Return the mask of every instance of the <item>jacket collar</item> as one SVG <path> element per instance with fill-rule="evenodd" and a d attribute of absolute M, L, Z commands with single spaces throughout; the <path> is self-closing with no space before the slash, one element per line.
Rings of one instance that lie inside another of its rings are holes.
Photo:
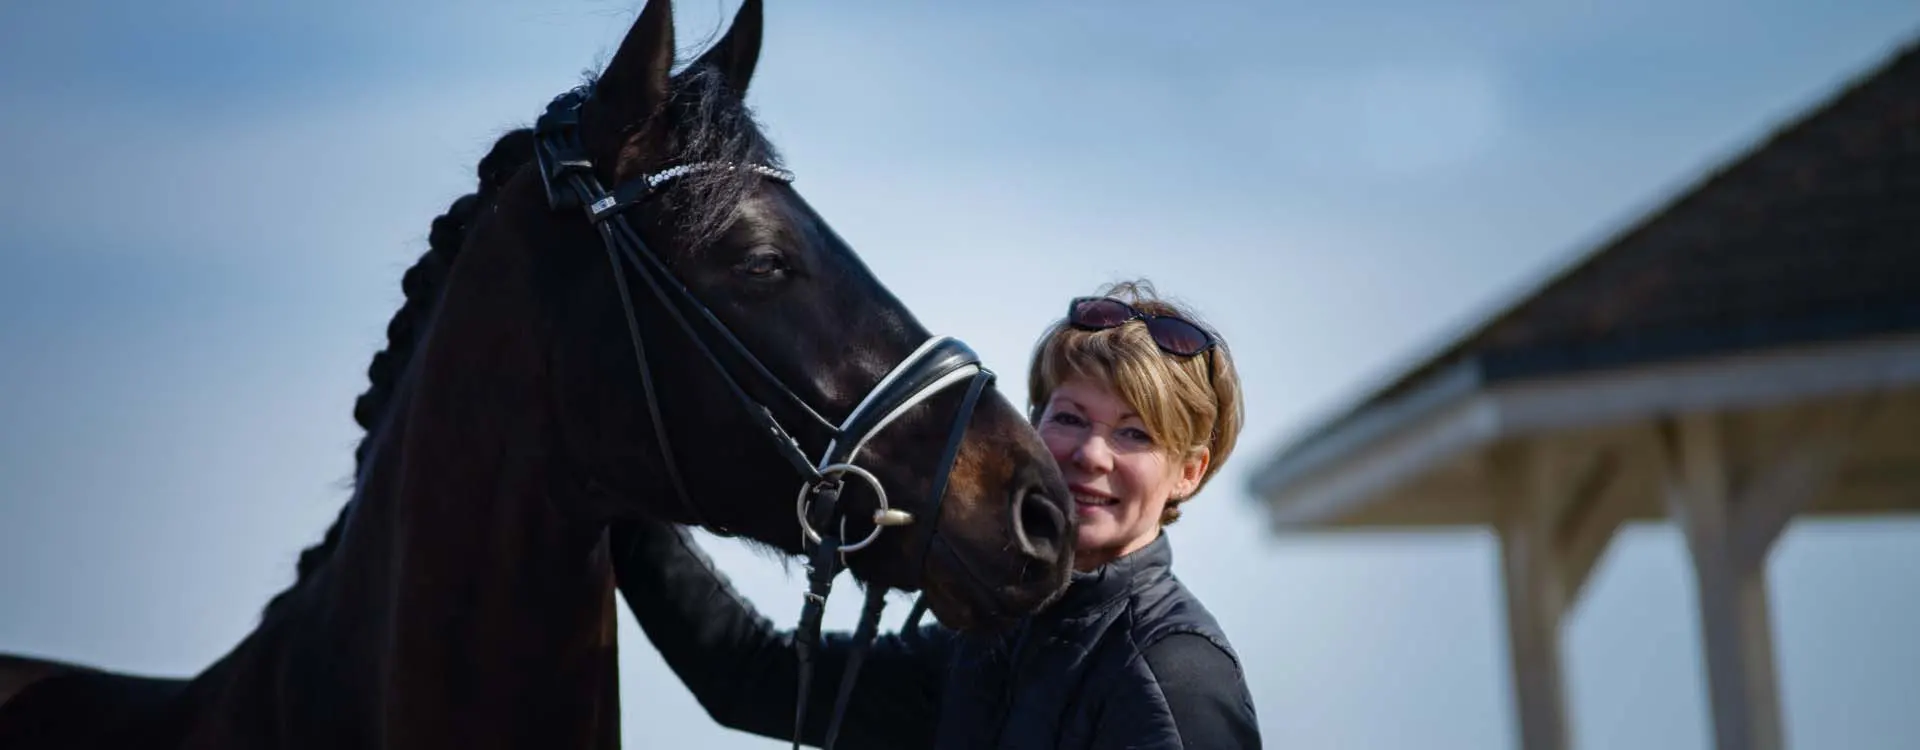
<path fill-rule="evenodd" d="M 1051 609 L 1060 617 L 1071 618 L 1096 610 L 1166 576 L 1172 563 L 1172 551 L 1168 537 L 1163 528 L 1148 545 L 1088 572 L 1074 571 L 1067 590 Z"/>

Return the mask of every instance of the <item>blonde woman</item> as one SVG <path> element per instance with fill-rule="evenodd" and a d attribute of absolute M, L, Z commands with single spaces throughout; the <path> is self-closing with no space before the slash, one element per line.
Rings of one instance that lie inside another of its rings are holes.
<path fill-rule="evenodd" d="M 1160 298 L 1144 283 L 1133 281 L 1069 302 L 1067 316 L 1046 330 L 1037 344 L 1028 379 L 1032 419 L 1075 495 L 1077 573 L 1057 602 L 1002 636 L 961 636 L 936 624 L 878 638 L 867 657 L 843 720 L 839 748 L 1258 748 L 1261 740 L 1239 660 L 1215 619 L 1172 573 L 1172 548 L 1165 531 L 1227 460 L 1243 420 L 1239 380 L 1224 342 L 1191 312 Z M 777 630 L 740 597 L 684 532 L 661 523 L 617 529 L 617 578 L 624 597 L 649 639 L 713 718 L 724 726 L 783 740 L 791 735 L 798 668 L 791 633 Z M 852 639 L 832 633 L 815 654 L 818 685 L 837 685 Z M 805 741 L 818 746 L 834 701 L 832 690 L 819 690 L 809 702 Z"/>

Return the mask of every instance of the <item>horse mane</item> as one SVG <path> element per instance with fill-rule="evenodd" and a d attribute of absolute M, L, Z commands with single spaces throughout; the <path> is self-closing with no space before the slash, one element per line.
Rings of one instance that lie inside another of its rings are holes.
<path fill-rule="evenodd" d="M 387 324 L 388 347 L 374 355 L 368 368 L 369 388 L 355 400 L 354 420 L 366 431 L 355 450 L 355 485 L 359 483 L 402 375 L 409 369 L 420 332 L 425 331 L 440 298 L 441 286 L 450 271 L 480 210 L 491 204 L 496 193 L 520 167 L 533 159 L 533 131 L 523 128 L 502 135 L 476 168 L 479 184 L 476 192 L 456 198 L 445 213 L 433 219 L 428 238 L 428 250 L 404 273 L 401 284 L 405 300 Z M 302 551 L 297 560 L 295 582 L 268 602 L 262 617 L 270 617 L 283 606 L 283 602 L 329 560 L 354 506 L 350 500 L 343 507 L 318 543 Z"/>
<path fill-rule="evenodd" d="M 506 182 L 534 158 L 533 130 L 524 127 L 504 133 L 477 165 L 478 189 L 454 200 L 446 212 L 432 220 L 427 250 L 402 277 L 404 302 L 387 324 L 388 347 L 375 354 L 368 368 L 369 388 L 354 401 L 354 420 L 365 432 L 355 450 L 354 482 L 357 487 L 388 417 L 392 398 L 410 367 L 419 334 L 427 329 L 440 298 L 441 288 L 481 211 L 491 205 Z M 778 154 L 762 132 L 745 103 L 727 88 L 722 74 L 710 64 L 694 64 L 676 76 L 665 110 L 676 126 L 673 162 L 716 161 L 780 166 Z M 746 170 L 696 171 L 673 181 L 663 196 L 682 219 L 680 229 L 695 248 L 711 241 L 733 220 L 733 211 L 759 179 Z M 346 502 L 319 542 L 299 553 L 294 582 L 270 599 L 261 615 L 270 618 L 330 560 L 353 509 L 352 501 Z"/>

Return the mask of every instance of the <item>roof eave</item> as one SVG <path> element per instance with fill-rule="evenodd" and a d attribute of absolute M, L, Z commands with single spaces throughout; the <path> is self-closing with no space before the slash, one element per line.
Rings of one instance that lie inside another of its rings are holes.
<path fill-rule="evenodd" d="M 1323 524 L 1450 459 L 1505 439 L 1625 422 L 1687 411 L 1742 409 L 1843 394 L 1920 385 L 1920 332 L 1803 346 L 1551 378 L 1485 383 L 1478 365 L 1463 365 L 1398 401 L 1369 408 L 1276 459 L 1252 476 L 1250 487 L 1268 508 L 1276 526 L 1304 527 Z"/>

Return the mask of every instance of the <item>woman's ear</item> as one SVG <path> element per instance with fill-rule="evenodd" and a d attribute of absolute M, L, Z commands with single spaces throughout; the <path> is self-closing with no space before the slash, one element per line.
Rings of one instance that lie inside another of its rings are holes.
<path fill-rule="evenodd" d="M 1210 448 L 1202 447 L 1188 455 L 1178 468 L 1179 476 L 1172 499 L 1184 501 L 1193 494 L 1206 474 L 1210 461 Z"/>

